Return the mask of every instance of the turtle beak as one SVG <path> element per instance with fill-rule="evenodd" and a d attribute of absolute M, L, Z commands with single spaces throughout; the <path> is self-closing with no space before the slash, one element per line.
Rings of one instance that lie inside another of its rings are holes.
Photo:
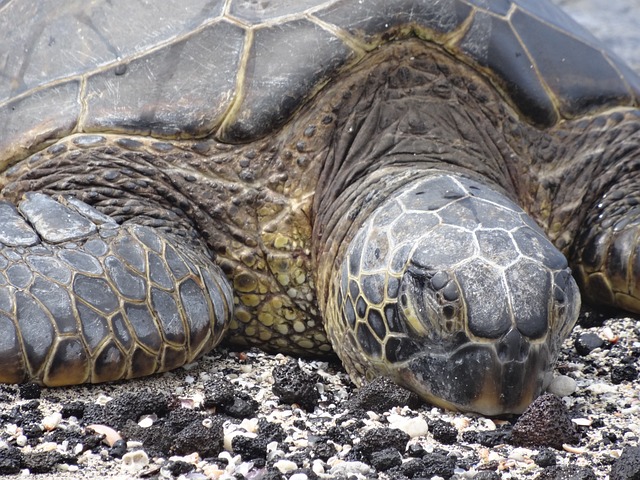
<path fill-rule="evenodd" d="M 489 416 L 522 413 L 528 406 L 545 388 L 551 363 L 550 354 L 545 343 L 532 344 L 515 330 L 510 332 L 496 343 L 470 344 L 463 345 L 450 354 L 434 355 L 430 353 L 418 354 L 406 363 L 405 368 L 400 369 L 398 382 L 422 396 L 428 402 L 447 409 L 470 411 Z"/>

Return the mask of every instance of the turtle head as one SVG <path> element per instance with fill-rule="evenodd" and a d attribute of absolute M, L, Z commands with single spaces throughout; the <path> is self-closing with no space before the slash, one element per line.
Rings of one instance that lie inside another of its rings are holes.
<path fill-rule="evenodd" d="M 546 388 L 562 342 L 570 332 L 577 318 L 580 302 L 579 292 L 564 258 L 527 214 L 505 196 L 480 183 L 461 177 L 442 175 L 419 180 L 383 203 L 359 231 L 348 247 L 335 292 L 340 326 L 331 341 L 352 376 L 369 379 L 383 375 L 414 391 L 431 403 L 451 409 L 494 415 L 521 412 Z"/>

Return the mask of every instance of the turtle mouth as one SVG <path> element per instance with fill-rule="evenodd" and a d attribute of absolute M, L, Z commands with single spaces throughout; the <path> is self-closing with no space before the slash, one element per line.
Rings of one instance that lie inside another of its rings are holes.
<path fill-rule="evenodd" d="M 501 345 L 497 343 L 477 343 L 461 346 L 451 353 L 434 354 L 433 352 L 417 354 L 400 369 L 397 381 L 418 394 L 430 403 L 450 410 L 469 411 L 489 416 L 522 413 L 528 406 L 547 386 L 551 362 L 550 355 L 546 344 L 542 343 L 529 345 L 525 357 L 505 359 L 500 353 Z"/>

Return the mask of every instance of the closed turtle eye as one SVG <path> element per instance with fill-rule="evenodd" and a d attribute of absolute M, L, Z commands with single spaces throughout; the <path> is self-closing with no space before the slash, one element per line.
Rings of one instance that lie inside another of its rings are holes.
<path fill-rule="evenodd" d="M 460 331 L 460 323 L 462 304 L 459 286 L 453 277 L 446 270 L 434 271 L 411 265 L 407 269 L 403 277 L 399 293 L 399 308 L 408 324 L 417 334 L 432 336 L 434 332 L 450 335 Z"/>

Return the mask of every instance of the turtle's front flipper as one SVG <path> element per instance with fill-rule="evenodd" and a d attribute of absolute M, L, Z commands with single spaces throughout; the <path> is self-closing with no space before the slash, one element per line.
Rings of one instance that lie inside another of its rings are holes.
<path fill-rule="evenodd" d="M 7 202 L 0 203 L 0 381 L 8 383 L 35 381 L 49 386 L 89 382 L 93 383 L 142 376 L 175 368 L 208 351 L 221 340 L 232 313 L 232 293 L 227 280 L 205 251 L 177 242 L 149 227 L 130 224 L 118 225 L 113 220 L 74 198 L 54 198 L 38 193 L 27 193 L 17 207 Z"/>
<path fill-rule="evenodd" d="M 633 312 L 640 313 L 640 198 L 632 193 L 635 185 L 621 181 L 597 202 L 588 215 L 574 245 L 572 259 L 574 275 L 580 286 L 585 298 L 591 303 L 617 307 Z"/>

